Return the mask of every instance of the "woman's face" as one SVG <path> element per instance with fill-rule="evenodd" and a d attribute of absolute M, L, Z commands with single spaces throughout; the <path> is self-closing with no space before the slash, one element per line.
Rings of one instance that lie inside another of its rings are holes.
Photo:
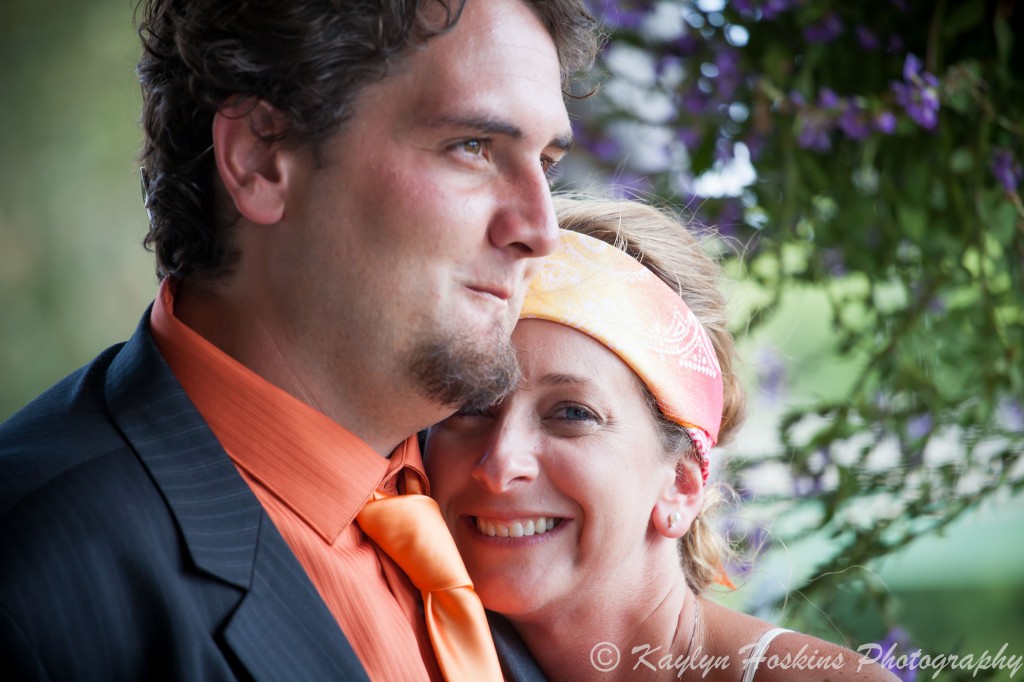
<path fill-rule="evenodd" d="M 553 322 L 524 319 L 512 334 L 524 377 L 516 392 L 499 405 L 481 414 L 458 413 L 432 429 L 427 440 L 427 470 L 433 491 L 485 606 L 508 615 L 537 614 L 548 608 L 568 608 L 575 597 L 597 607 L 602 596 L 592 590 L 607 590 L 607 598 L 621 600 L 630 588 L 641 589 L 652 543 L 663 540 L 651 525 L 652 512 L 660 496 L 675 480 L 673 468 L 663 456 L 655 426 L 637 377 L 615 354 L 585 334 Z"/>

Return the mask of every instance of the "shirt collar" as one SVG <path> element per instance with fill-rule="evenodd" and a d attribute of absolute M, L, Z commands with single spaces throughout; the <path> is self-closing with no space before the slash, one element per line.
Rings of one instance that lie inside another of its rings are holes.
<path fill-rule="evenodd" d="M 227 355 L 174 316 L 175 283 L 168 278 L 162 283 L 149 320 L 155 342 L 174 374 L 234 463 L 266 488 L 308 524 L 329 544 L 350 524 L 372 492 L 379 488 L 394 492 L 398 472 L 407 467 L 417 474 L 426 493 L 428 489 L 416 435 L 403 442 L 388 459 L 380 456 L 368 444 L 319 411 L 272 384 Z"/>

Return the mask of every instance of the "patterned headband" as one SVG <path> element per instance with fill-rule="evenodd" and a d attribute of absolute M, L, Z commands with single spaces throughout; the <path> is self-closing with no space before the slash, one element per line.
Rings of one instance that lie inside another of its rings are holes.
<path fill-rule="evenodd" d="M 609 348 L 637 374 L 654 396 L 665 416 L 687 429 L 699 451 L 703 476 L 707 481 L 710 450 L 718 439 L 723 407 L 723 382 L 719 362 L 706 330 L 680 297 L 656 275 L 628 254 L 598 239 L 567 230 L 560 230 L 560 247 L 546 259 L 530 283 L 520 319 L 540 319 L 560 323 L 585 333 Z"/>

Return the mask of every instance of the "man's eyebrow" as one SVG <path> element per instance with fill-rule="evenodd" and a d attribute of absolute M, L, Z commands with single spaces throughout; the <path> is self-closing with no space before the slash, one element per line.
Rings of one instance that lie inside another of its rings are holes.
<path fill-rule="evenodd" d="M 548 147 L 553 147 L 562 151 L 567 152 L 571 150 L 574 144 L 574 139 L 572 133 L 554 138 L 548 145 Z"/>
<path fill-rule="evenodd" d="M 433 128 L 456 128 L 471 129 L 484 133 L 507 135 L 515 139 L 520 139 L 524 136 L 521 129 L 509 122 L 489 116 L 480 116 L 442 115 L 425 121 L 425 126 Z"/>
<path fill-rule="evenodd" d="M 433 128 L 458 128 L 475 130 L 481 133 L 503 135 L 519 140 L 524 136 L 521 128 L 507 121 L 498 118 L 487 116 L 477 116 L 443 115 L 425 121 L 425 126 Z M 553 138 L 546 146 L 568 152 L 574 144 L 573 135 L 570 133 Z"/>

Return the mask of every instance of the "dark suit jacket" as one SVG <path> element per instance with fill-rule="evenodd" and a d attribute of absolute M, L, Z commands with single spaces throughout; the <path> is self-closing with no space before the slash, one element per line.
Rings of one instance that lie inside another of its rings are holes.
<path fill-rule="evenodd" d="M 499 614 L 488 611 L 487 616 L 490 628 L 499 658 L 503 675 L 507 682 L 547 682 L 547 678 L 536 663 L 531 654 L 511 623 Z"/>
<path fill-rule="evenodd" d="M 0 427 L 0 679 L 103 680 L 366 680 L 358 659 L 308 577 L 162 359 L 148 330 L 148 312 L 128 343 L 111 348 L 37 399 Z"/>

